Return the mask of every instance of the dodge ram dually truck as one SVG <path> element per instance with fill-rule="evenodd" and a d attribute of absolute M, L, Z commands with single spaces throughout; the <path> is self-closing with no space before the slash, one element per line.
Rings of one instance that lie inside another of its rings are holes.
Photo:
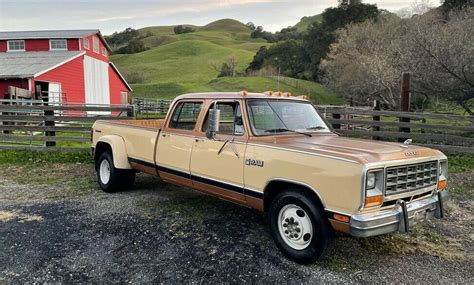
<path fill-rule="evenodd" d="M 106 193 L 128 188 L 133 184 L 136 171 L 158 176 L 164 181 L 191 188 L 226 200 L 269 213 L 271 234 L 277 246 L 288 258 L 301 263 L 314 262 L 324 254 L 335 231 L 358 237 L 367 237 L 399 231 L 406 232 L 414 225 L 431 216 L 443 217 L 443 205 L 447 198 L 447 157 L 437 150 L 411 145 L 409 140 L 402 144 L 341 137 L 333 131 L 308 100 L 285 93 L 257 93 L 235 92 L 187 94 L 177 97 L 172 103 L 166 118 L 161 120 L 131 120 L 97 121 L 92 128 L 92 145 L 99 185 Z"/>

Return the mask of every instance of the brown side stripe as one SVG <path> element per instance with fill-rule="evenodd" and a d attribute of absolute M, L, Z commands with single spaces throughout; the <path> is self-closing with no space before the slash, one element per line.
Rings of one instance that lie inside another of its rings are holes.
<path fill-rule="evenodd" d="M 129 157 L 129 161 L 140 164 L 150 167 L 156 167 L 160 171 L 179 176 L 199 182 L 221 188 L 225 190 L 231 191 L 239 193 L 250 196 L 255 198 L 262 199 L 264 198 L 264 194 L 259 192 L 229 184 L 224 182 L 214 180 L 184 172 L 153 164 L 148 162 Z"/>

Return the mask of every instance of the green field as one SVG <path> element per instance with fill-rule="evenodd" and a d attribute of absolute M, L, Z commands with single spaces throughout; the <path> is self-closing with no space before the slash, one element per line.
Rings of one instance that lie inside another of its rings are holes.
<path fill-rule="evenodd" d="M 250 34 L 250 29 L 240 22 L 229 19 L 225 19 L 214 22 L 202 27 L 186 25 L 193 28 L 195 32 L 176 35 L 173 30 L 174 26 L 149 27 L 138 30 L 143 38 L 141 39 L 149 49 L 143 52 L 132 54 L 120 54 L 112 55 L 111 59 L 126 77 L 131 74 L 140 74 L 143 82 L 131 84 L 134 91 L 134 97 L 142 97 L 166 99 L 171 99 L 181 94 L 189 92 L 231 91 L 247 90 L 254 92 L 261 92 L 269 90 L 278 90 L 290 92 L 296 95 L 308 95 L 320 104 L 339 103 L 343 100 L 322 86 L 313 82 L 289 79 L 280 84 L 275 79 L 266 77 L 250 77 L 244 76 L 244 71 L 259 48 L 270 45 L 261 39 L 251 39 Z M 218 78 L 219 73 L 214 66 L 219 67 L 231 57 L 237 61 L 236 70 L 238 76 L 234 77 Z"/>
<path fill-rule="evenodd" d="M 307 17 L 303 17 L 300 21 L 300 22 L 295 25 L 295 26 L 299 32 L 305 32 L 310 25 L 315 22 L 321 23 L 323 18 L 321 13 L 317 15 Z"/>

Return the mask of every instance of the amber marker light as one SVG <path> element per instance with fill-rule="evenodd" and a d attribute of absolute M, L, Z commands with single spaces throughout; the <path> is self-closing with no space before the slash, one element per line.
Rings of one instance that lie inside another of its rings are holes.
<path fill-rule="evenodd" d="M 280 90 L 278 93 L 279 98 L 280 97 L 282 96 L 282 92 Z"/>
<path fill-rule="evenodd" d="M 349 223 L 350 219 L 349 217 L 337 214 L 334 214 L 334 219 L 342 222 Z"/>
<path fill-rule="evenodd" d="M 286 95 L 286 97 L 291 97 L 292 95 L 292 93 L 291 92 L 287 92 Z"/>
<path fill-rule="evenodd" d="M 268 94 L 269 96 L 273 96 L 274 95 L 273 91 L 269 91 Z"/>
<path fill-rule="evenodd" d="M 246 91 L 242 91 L 242 96 L 247 96 L 248 94 L 248 92 Z"/>
<path fill-rule="evenodd" d="M 446 179 L 444 180 L 440 180 L 438 183 L 437 189 L 440 190 L 444 189 L 444 187 L 445 189 L 447 185 L 447 181 Z"/>
<path fill-rule="evenodd" d="M 369 207 L 378 206 L 382 204 L 384 200 L 384 199 L 383 195 L 375 195 L 377 196 L 373 196 L 367 197 L 365 199 L 365 207 Z"/>

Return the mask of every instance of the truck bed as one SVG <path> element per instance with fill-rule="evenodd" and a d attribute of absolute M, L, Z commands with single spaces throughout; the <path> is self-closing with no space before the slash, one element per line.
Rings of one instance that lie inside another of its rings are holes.
<path fill-rule="evenodd" d="M 157 135 L 164 123 L 164 119 L 155 119 L 153 120 L 97 120 L 93 126 L 94 131 L 94 142 L 97 142 L 101 137 L 106 136 L 120 137 L 123 140 L 126 151 L 124 154 L 129 158 L 150 162 L 154 161 L 154 152 Z"/>
<path fill-rule="evenodd" d="M 161 129 L 164 122 L 164 119 L 155 119 L 153 120 L 120 120 L 114 121 L 114 124 L 126 125 L 131 126 L 135 126 L 139 127 L 152 129 L 157 130 Z"/>

